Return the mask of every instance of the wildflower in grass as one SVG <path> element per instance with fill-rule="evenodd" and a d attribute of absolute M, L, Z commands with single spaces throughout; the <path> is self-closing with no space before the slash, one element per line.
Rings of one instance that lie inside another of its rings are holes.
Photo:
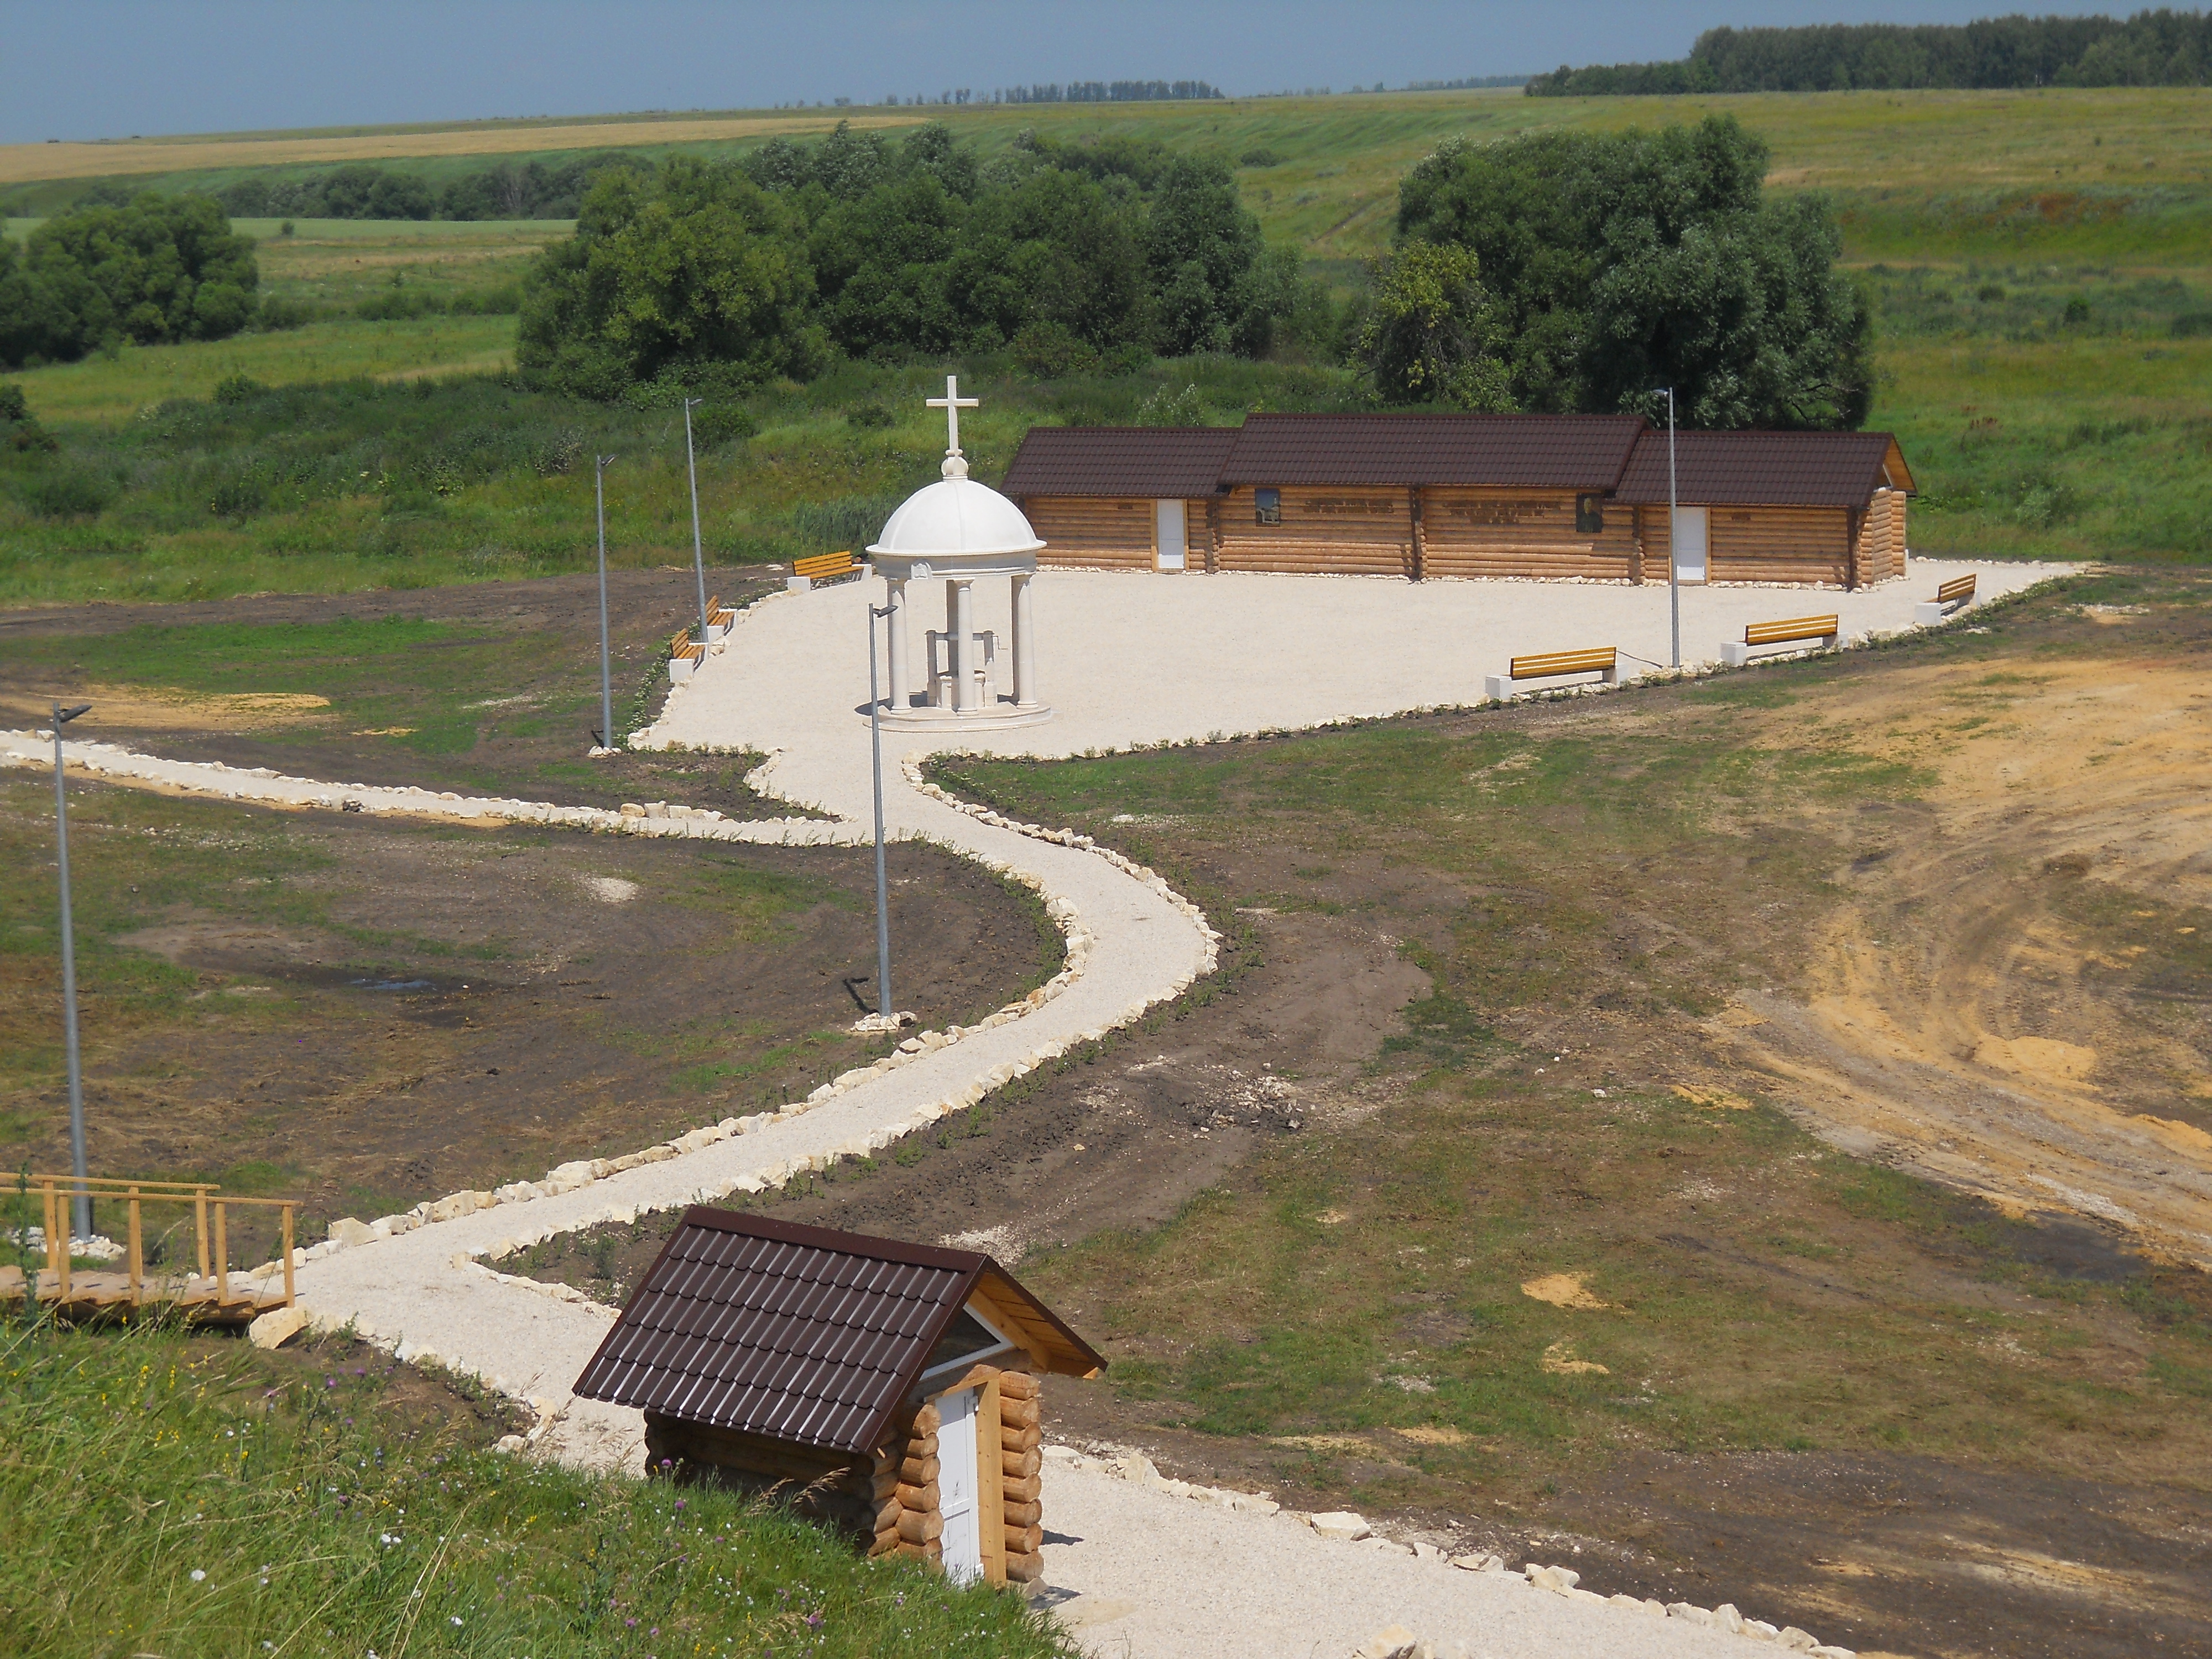
<path fill-rule="evenodd" d="M 198 1583 L 204 1581 L 208 1576 L 205 1571 L 197 1568 L 191 1571 L 190 1577 L 191 1582 Z"/>

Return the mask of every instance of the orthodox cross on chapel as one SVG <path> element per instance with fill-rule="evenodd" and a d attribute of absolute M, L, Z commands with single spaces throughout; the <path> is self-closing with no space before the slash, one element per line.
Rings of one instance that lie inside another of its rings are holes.
<path fill-rule="evenodd" d="M 961 408 L 980 408 L 980 398 L 958 397 L 957 375 L 947 375 L 945 396 L 925 399 L 926 406 L 945 410 L 948 426 L 947 457 L 942 469 L 943 476 L 949 478 L 967 477 L 967 468 L 959 440 L 958 412 Z"/>

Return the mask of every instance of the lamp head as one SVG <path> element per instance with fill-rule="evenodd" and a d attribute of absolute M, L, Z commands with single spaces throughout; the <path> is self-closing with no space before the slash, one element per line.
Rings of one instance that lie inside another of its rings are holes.
<path fill-rule="evenodd" d="M 88 713 L 93 706 L 88 702 L 64 708 L 58 704 L 54 705 L 53 714 L 58 725 L 66 724 Z"/>

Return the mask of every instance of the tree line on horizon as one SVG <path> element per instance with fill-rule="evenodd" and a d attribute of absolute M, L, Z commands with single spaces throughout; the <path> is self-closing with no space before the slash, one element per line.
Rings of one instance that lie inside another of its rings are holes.
<path fill-rule="evenodd" d="M 2212 76 L 2212 14 L 2160 9 L 2139 12 L 2124 21 L 2112 17 L 2012 15 L 1953 25 L 1869 24 L 1713 28 L 1700 35 L 1684 60 L 1561 68 L 1528 80 L 1524 93 L 1537 97 L 1852 90 L 2014 89 L 2048 87 L 2203 86 Z"/>

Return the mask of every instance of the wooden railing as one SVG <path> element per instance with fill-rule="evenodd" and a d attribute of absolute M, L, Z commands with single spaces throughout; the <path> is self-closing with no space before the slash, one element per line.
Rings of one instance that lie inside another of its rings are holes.
<path fill-rule="evenodd" d="M 234 1296 L 230 1281 L 228 1223 L 232 1207 L 275 1208 L 281 1212 L 283 1307 L 295 1302 L 294 1249 L 296 1200 L 255 1198 L 222 1194 L 215 1184 L 33 1174 L 15 1182 L 19 1195 L 36 1188 L 43 1206 L 43 1230 L 53 1299 L 64 1304 L 72 1300 L 70 1204 L 78 1196 L 126 1204 L 128 1212 L 126 1253 L 127 1299 L 135 1307 L 150 1299 L 214 1307 L 219 1314 L 236 1306 L 267 1305 L 258 1290 Z M 191 1206 L 197 1273 L 180 1285 L 169 1279 L 149 1279 L 145 1263 L 143 1206 L 156 1205 Z M 45 1285 L 36 1287 L 38 1300 L 50 1299 Z"/>

